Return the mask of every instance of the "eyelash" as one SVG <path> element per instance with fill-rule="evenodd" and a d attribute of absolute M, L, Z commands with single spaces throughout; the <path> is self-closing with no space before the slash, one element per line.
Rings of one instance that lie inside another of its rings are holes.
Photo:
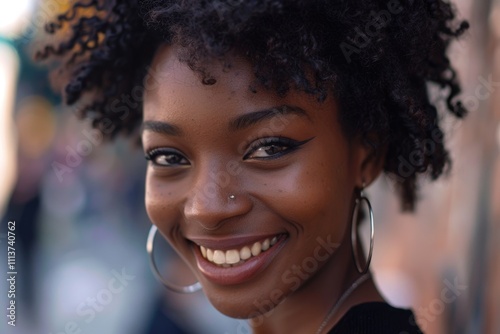
<path fill-rule="evenodd" d="M 156 149 L 149 150 L 145 155 L 145 159 L 151 162 L 153 165 L 163 167 L 169 167 L 174 165 L 173 163 L 169 166 L 162 165 L 156 162 L 156 159 L 161 156 L 174 156 L 179 158 L 179 160 L 187 160 L 183 155 L 175 150 L 164 148 L 154 148 Z M 176 166 L 180 165 L 181 164 L 177 163 Z"/>
<path fill-rule="evenodd" d="M 289 138 L 281 137 L 269 137 L 267 138 L 262 138 L 257 140 L 250 146 L 249 151 L 243 158 L 245 160 L 249 158 L 253 153 L 262 148 L 274 146 L 281 147 L 281 148 L 285 147 L 287 148 L 275 154 L 273 154 L 267 157 L 257 157 L 254 159 L 265 160 L 269 160 L 276 159 L 282 156 L 292 152 L 299 148 L 313 138 L 303 141 L 297 141 Z"/>
<path fill-rule="evenodd" d="M 256 157 L 253 159 L 262 160 L 273 160 L 296 150 L 314 138 L 315 137 L 302 141 L 297 141 L 289 138 L 281 137 L 260 138 L 253 142 L 249 149 L 248 153 L 244 154 L 243 160 L 246 160 L 259 149 L 274 146 L 286 149 L 266 157 Z M 177 157 L 180 161 L 187 160 L 183 155 L 175 150 L 164 148 L 156 148 L 146 152 L 145 159 L 151 162 L 153 165 L 161 167 L 184 166 L 186 164 L 175 163 L 167 166 L 157 163 L 156 159 L 161 156 L 172 156 Z"/>

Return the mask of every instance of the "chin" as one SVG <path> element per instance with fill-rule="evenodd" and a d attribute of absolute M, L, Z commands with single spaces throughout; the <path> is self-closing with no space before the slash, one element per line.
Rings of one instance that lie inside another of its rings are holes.
<path fill-rule="evenodd" d="M 226 316 L 237 319 L 254 319 L 255 321 L 260 317 L 266 317 L 271 314 L 274 309 L 278 305 L 268 298 L 264 297 L 265 293 L 260 296 L 248 297 L 242 295 L 235 292 L 223 293 L 225 294 L 217 293 L 210 294 L 210 291 L 205 291 L 206 295 L 213 307 Z"/>

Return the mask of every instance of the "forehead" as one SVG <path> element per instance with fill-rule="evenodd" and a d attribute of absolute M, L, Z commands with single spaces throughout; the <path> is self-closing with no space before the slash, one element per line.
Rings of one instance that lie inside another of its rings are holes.
<path fill-rule="evenodd" d="M 227 55 L 224 60 L 208 59 L 203 64 L 203 69 L 198 71 L 190 68 L 186 62 L 180 60 L 182 49 L 177 46 L 163 46 L 156 53 L 151 64 L 152 78 L 156 84 L 150 89 L 145 91 L 145 100 L 157 98 L 164 94 L 176 95 L 172 93 L 182 93 L 182 90 L 190 90 L 199 92 L 205 91 L 209 94 L 215 94 L 226 93 L 228 94 L 243 93 L 250 98 L 253 94 L 250 89 L 250 86 L 255 80 L 251 64 L 243 58 L 232 55 Z M 214 84 L 208 84 L 203 80 L 204 76 L 210 80 L 211 78 L 215 79 Z M 231 64 L 225 67 L 224 64 Z"/>
<path fill-rule="evenodd" d="M 151 65 L 152 76 L 147 79 L 153 83 L 145 83 L 144 104 L 144 120 L 154 120 L 172 122 L 178 122 L 189 121 L 189 124 L 208 125 L 220 122 L 222 118 L 231 118 L 252 111 L 271 108 L 284 105 L 296 106 L 305 110 L 309 113 L 311 120 L 320 116 L 322 109 L 331 117 L 335 108 L 335 103 L 328 99 L 320 104 L 313 95 L 291 90 L 286 96 L 280 96 L 275 92 L 258 85 L 251 63 L 244 58 L 231 54 L 222 60 L 209 60 L 203 63 L 204 74 L 208 77 L 215 79 L 215 83 L 210 85 L 203 84 L 203 75 L 198 71 L 193 70 L 183 61 L 179 60 L 181 49 L 176 46 L 163 46 L 157 51 Z M 255 87 L 257 91 L 251 89 Z"/>

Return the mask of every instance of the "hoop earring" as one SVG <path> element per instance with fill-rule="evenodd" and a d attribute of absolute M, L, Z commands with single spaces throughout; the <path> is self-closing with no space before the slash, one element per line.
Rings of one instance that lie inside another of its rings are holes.
<path fill-rule="evenodd" d="M 155 262 L 153 253 L 154 245 L 154 239 L 158 228 L 154 225 L 152 225 L 148 235 L 146 249 L 149 256 L 150 263 L 151 269 L 157 280 L 158 280 L 167 288 L 175 292 L 180 293 L 192 293 L 197 291 L 201 289 L 201 284 L 198 282 L 188 286 L 180 286 L 169 282 L 164 279 L 160 274 L 157 267 Z"/>
<path fill-rule="evenodd" d="M 351 226 L 351 233 L 352 251 L 355 264 L 358 271 L 362 275 L 367 273 L 371 262 L 373 252 L 374 238 L 374 223 L 373 212 L 371 204 L 367 197 L 363 196 L 363 189 L 361 189 L 359 197 L 356 200 Z M 364 268 L 359 264 L 358 248 L 357 231 L 359 206 L 362 201 L 366 202 L 369 211 L 370 227 L 370 242 L 369 251 Z"/>

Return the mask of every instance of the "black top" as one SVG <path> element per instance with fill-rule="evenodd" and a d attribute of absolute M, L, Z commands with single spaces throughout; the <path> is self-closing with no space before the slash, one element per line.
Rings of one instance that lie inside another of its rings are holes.
<path fill-rule="evenodd" d="M 423 334 L 416 323 L 415 317 L 411 310 L 401 309 L 395 308 L 384 302 L 370 302 L 357 305 L 351 308 L 328 334 Z"/>

